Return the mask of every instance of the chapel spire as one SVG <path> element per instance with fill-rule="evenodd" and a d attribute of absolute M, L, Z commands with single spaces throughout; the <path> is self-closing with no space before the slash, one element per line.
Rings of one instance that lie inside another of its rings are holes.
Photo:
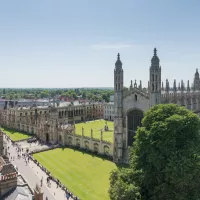
<path fill-rule="evenodd" d="M 120 69 L 121 71 L 122 67 L 122 63 L 120 59 L 120 54 L 118 52 L 117 59 L 117 60 L 115 64 L 116 69 Z"/>
<path fill-rule="evenodd" d="M 189 93 L 190 89 L 190 86 L 189 81 L 188 79 L 187 86 L 187 90 Z"/>
<path fill-rule="evenodd" d="M 163 92 L 164 90 L 164 84 L 162 80 L 162 87 L 161 88 Z"/>
<path fill-rule="evenodd" d="M 177 91 L 176 82 L 176 80 L 174 78 L 173 91 L 176 92 Z"/>
<path fill-rule="evenodd" d="M 117 59 L 120 60 L 120 54 L 118 52 Z"/>
<path fill-rule="evenodd" d="M 185 89 L 183 80 L 181 80 L 181 91 L 183 92 Z"/>
<path fill-rule="evenodd" d="M 158 49 L 154 48 L 154 56 L 157 56 L 157 50 Z"/>
<path fill-rule="evenodd" d="M 160 68 L 159 63 L 160 60 L 159 59 L 157 55 L 157 50 L 158 49 L 154 48 L 154 54 L 151 60 L 151 67 L 158 68 Z"/>
<path fill-rule="evenodd" d="M 166 80 L 166 86 L 165 90 L 168 94 L 170 88 L 169 87 L 169 82 L 167 78 Z"/>
<path fill-rule="evenodd" d="M 149 73 L 150 77 L 149 76 L 150 86 L 150 91 L 149 89 L 150 97 L 150 107 L 155 106 L 153 105 L 160 104 L 161 102 L 161 68 L 159 64 L 159 59 L 157 55 L 157 50 L 155 47 L 153 51 L 154 52 L 153 56 L 151 60 L 151 64 Z"/>

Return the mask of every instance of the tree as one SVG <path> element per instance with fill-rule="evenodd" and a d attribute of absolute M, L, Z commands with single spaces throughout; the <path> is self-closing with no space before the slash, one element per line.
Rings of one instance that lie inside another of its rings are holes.
<path fill-rule="evenodd" d="M 119 170 L 120 171 L 115 170 L 111 173 L 110 180 L 110 185 L 113 187 L 110 187 L 109 192 L 110 196 L 112 200 L 140 200 L 141 198 L 140 191 L 139 193 L 139 188 L 135 186 L 136 185 L 132 183 L 132 177 L 131 179 L 132 173 L 133 172 L 129 169 L 123 169 L 123 168 Z"/>
<path fill-rule="evenodd" d="M 183 107 L 171 104 L 166 105 L 157 105 L 150 109 L 145 115 L 142 121 L 142 126 L 137 129 L 135 140 L 131 149 L 130 161 L 131 181 L 126 178 L 123 179 L 124 183 L 128 185 L 132 184 L 137 188 L 138 186 L 142 200 L 187 200 L 195 200 L 200 199 L 200 134 L 199 132 L 200 128 L 200 119 L 197 115 Z M 111 188 L 116 187 L 117 182 L 110 186 Z M 117 186 L 119 191 L 123 185 L 123 184 Z M 115 199 L 112 194 L 110 192 L 111 199 Z"/>

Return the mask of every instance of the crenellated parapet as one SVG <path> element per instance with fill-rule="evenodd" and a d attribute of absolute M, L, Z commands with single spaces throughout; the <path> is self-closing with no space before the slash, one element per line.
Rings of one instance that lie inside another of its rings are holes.
<path fill-rule="evenodd" d="M 190 110 L 196 111 L 200 111 L 200 91 L 192 91 L 187 90 L 182 92 L 181 91 L 177 92 L 172 92 L 167 94 L 167 93 L 162 94 L 161 99 L 161 103 L 173 103 L 177 104 L 181 106 L 184 106 Z"/>
<path fill-rule="evenodd" d="M 148 90 L 146 88 L 142 88 L 142 84 L 141 80 L 139 86 L 137 86 L 137 81 L 135 80 L 134 86 L 132 81 L 131 79 L 131 83 L 129 88 L 124 88 L 123 97 L 124 98 L 128 97 L 126 96 L 132 96 L 130 95 L 137 93 L 135 94 L 139 94 L 143 97 L 148 99 L 149 97 Z"/>

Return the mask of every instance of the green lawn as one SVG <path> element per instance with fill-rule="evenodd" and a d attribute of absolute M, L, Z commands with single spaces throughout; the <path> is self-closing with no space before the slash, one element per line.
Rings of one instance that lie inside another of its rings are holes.
<path fill-rule="evenodd" d="M 110 121 L 100 120 L 95 120 L 97 121 L 92 121 L 84 123 L 79 123 L 75 125 L 76 129 L 76 134 L 82 134 L 82 126 L 84 129 L 84 135 L 90 137 L 91 131 L 91 127 L 93 130 L 93 137 L 96 138 L 100 139 L 100 130 L 102 129 L 104 130 L 104 127 L 107 121 L 107 124 L 109 128 L 110 131 L 104 131 L 103 132 L 103 140 L 104 140 L 108 141 L 113 142 L 114 123 Z"/>
<path fill-rule="evenodd" d="M 23 134 L 25 133 L 18 132 L 14 130 L 5 128 L 1 128 L 4 133 L 8 136 L 9 136 L 12 141 L 16 141 L 24 139 L 27 139 L 33 137 L 31 135 Z"/>
<path fill-rule="evenodd" d="M 42 165 L 50 171 L 53 176 L 57 178 L 75 195 L 84 200 L 108 200 L 109 198 L 108 194 L 109 182 L 109 175 L 112 170 L 117 168 L 116 164 L 111 162 L 88 154 L 77 151 L 67 148 L 63 149 L 56 149 L 47 151 L 41 153 L 33 154 L 33 157 L 39 161 L 41 165 Z"/>

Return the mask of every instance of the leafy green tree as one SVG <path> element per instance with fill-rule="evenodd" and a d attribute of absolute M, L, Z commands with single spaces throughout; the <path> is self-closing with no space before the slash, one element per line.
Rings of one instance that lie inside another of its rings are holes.
<path fill-rule="evenodd" d="M 114 170 L 111 174 L 110 179 L 110 183 L 111 187 L 109 189 L 109 193 L 112 200 L 140 200 L 141 198 L 140 191 L 139 193 L 139 188 L 135 186 L 136 184 L 132 182 L 132 174 L 133 174 L 131 169 L 127 169 L 123 168 L 119 170 Z"/>
<path fill-rule="evenodd" d="M 138 128 L 133 145 L 131 149 L 130 162 L 131 178 L 126 178 L 122 179 L 127 188 L 132 184 L 137 188 L 139 188 L 142 200 L 196 200 L 200 199 L 200 133 L 199 134 L 200 126 L 200 119 L 197 115 L 183 107 L 171 104 L 166 105 L 157 105 L 150 109 L 145 115 L 142 121 L 142 127 Z M 124 186 L 117 185 L 117 181 L 111 184 L 111 189 L 118 186 L 118 190 L 122 190 Z M 111 199 L 116 199 L 114 195 L 110 192 Z"/>
<path fill-rule="evenodd" d="M 41 94 L 41 98 L 48 98 L 49 96 L 49 92 L 46 90 L 42 91 L 41 90 L 40 96 Z"/>
<path fill-rule="evenodd" d="M 86 97 L 86 93 L 84 91 L 82 94 L 82 98 L 85 99 Z"/>

